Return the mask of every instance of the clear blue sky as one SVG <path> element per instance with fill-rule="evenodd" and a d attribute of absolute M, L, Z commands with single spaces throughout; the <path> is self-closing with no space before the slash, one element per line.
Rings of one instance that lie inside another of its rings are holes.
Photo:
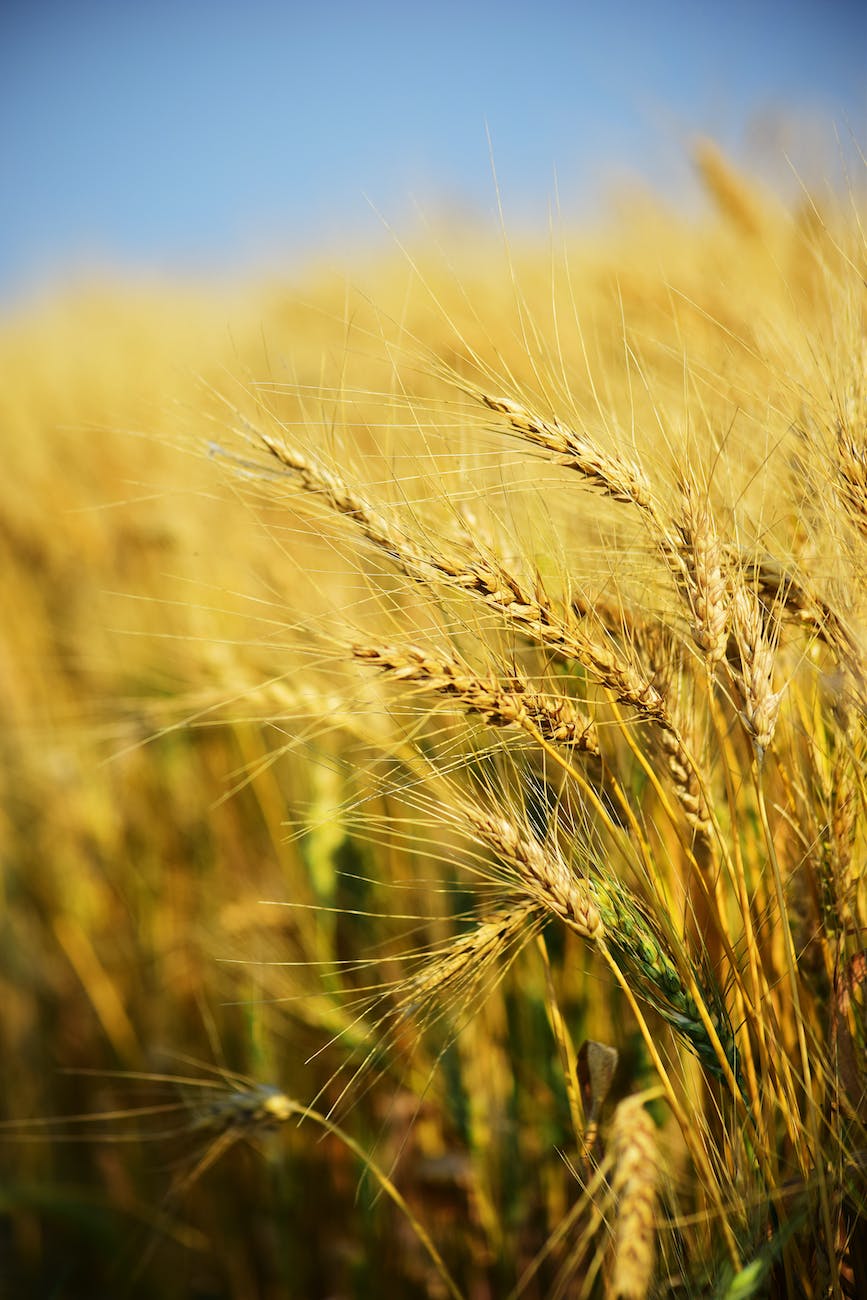
<path fill-rule="evenodd" d="M 0 302 L 20 296 L 94 265 L 165 273 L 231 273 L 271 256 L 296 260 L 308 252 L 326 253 L 372 238 L 379 225 L 370 203 L 401 230 L 410 223 L 413 200 L 436 216 L 452 209 L 485 221 L 496 206 L 485 129 L 489 126 L 508 222 L 544 222 L 556 175 L 565 219 L 588 214 L 613 176 L 638 175 L 681 196 L 686 145 L 695 133 L 710 133 L 743 159 L 766 159 L 781 116 L 792 122 L 784 142 L 808 170 L 825 148 L 829 176 L 838 167 L 830 122 L 865 145 L 867 114 L 867 4 L 816 0 L 645 0 L 549 0 L 404 3 L 326 0 L 317 6 L 267 0 L 2 0 L 0 15 Z"/>

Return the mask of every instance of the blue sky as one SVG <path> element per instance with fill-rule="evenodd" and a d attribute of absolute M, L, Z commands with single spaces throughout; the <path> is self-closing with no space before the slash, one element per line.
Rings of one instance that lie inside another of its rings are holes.
<path fill-rule="evenodd" d="M 403 233 L 414 223 L 414 204 L 437 218 L 451 212 L 476 222 L 493 220 L 497 206 L 485 129 L 489 131 L 508 224 L 542 226 L 557 185 L 564 222 L 589 218 L 614 180 L 638 175 L 682 202 L 688 193 L 687 145 L 696 134 L 710 133 L 741 160 L 785 178 L 780 147 L 788 148 L 804 172 L 834 174 L 840 163 L 830 124 L 865 144 L 867 116 L 867 4 L 797 0 L 612 3 L 601 0 L 405 4 L 327 0 L 317 6 L 267 0 L 230 3 L 219 0 L 4 0 L 0 12 L 0 300 L 7 302 L 95 267 L 160 274 L 232 274 L 268 262 L 292 266 L 309 254 L 334 255 L 382 235 L 381 215 Z"/>

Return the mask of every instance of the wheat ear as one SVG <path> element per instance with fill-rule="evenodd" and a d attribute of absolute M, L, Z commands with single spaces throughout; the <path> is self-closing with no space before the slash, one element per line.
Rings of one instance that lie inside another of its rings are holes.
<path fill-rule="evenodd" d="M 613 1265 L 606 1294 L 613 1300 L 644 1300 L 650 1290 L 656 1259 L 656 1215 L 659 1179 L 659 1155 L 654 1124 L 640 1097 L 629 1097 L 619 1103 L 613 1115 L 610 1133 L 610 1152 L 614 1162 L 612 1189 L 615 1201 L 614 1246 Z"/>
<path fill-rule="evenodd" d="M 742 581 L 736 587 L 733 604 L 733 622 L 735 637 L 741 660 L 741 671 L 739 679 L 743 702 L 740 716 L 756 747 L 757 754 L 762 758 L 770 745 L 776 725 L 782 693 L 772 691 L 772 679 L 776 649 L 775 637 L 768 631 L 767 620 L 757 594 Z"/>
<path fill-rule="evenodd" d="M 588 484 L 614 500 L 633 504 L 655 521 L 657 512 L 649 481 L 638 464 L 610 452 L 605 452 L 586 436 L 577 433 L 557 419 L 544 419 L 524 405 L 511 399 L 478 392 L 477 397 L 488 409 L 506 416 L 510 429 L 526 440 L 548 451 L 557 463 L 580 474 Z"/>
<path fill-rule="evenodd" d="M 530 834 L 522 833 L 508 818 L 466 805 L 464 813 L 469 829 L 493 852 L 510 879 L 530 901 L 559 917 L 569 928 L 583 937 L 598 940 L 604 936 L 605 928 L 600 914 L 585 881 L 579 879 L 556 849 L 542 844 Z"/>
<path fill-rule="evenodd" d="M 599 758 L 599 744 L 593 722 L 580 713 L 569 698 L 535 691 L 523 674 L 513 671 L 505 676 L 491 675 L 484 677 L 471 673 L 457 660 L 441 653 L 433 654 L 414 645 L 392 646 L 371 646 L 353 645 L 352 652 L 356 658 L 384 670 L 397 681 L 414 682 L 456 702 L 465 712 L 479 714 L 490 725 L 498 727 L 516 726 L 529 730 L 531 735 L 539 734 L 545 739 L 567 745 Z"/>

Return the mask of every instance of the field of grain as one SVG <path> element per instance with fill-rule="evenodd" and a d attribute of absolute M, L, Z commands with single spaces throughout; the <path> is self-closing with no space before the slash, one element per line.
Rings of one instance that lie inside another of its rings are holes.
<path fill-rule="evenodd" d="M 638 199 L 604 235 L 401 249 L 350 272 L 221 292 L 91 285 L 6 320 L 0 329 L 2 800 L 0 1277 L 10 1296 L 238 1300 L 330 1297 L 855 1296 L 867 1290 L 867 948 L 865 706 L 867 695 L 867 257 L 858 192 L 781 207 L 706 146 L 697 154 L 706 208 L 690 221 Z"/>

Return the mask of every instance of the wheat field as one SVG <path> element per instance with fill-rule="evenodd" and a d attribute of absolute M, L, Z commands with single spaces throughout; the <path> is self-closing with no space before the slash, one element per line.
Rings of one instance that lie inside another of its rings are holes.
<path fill-rule="evenodd" d="M 859 1296 L 867 1289 L 867 961 L 865 858 L 867 647 L 867 255 L 858 190 L 780 205 L 706 143 L 696 154 L 707 205 L 690 219 L 638 198 L 604 234 L 401 248 L 351 272 L 224 291 L 91 285 L 7 318 L 0 329 L 5 477 L 0 489 L 3 905 L 0 1274 L 11 1295 L 80 1297 L 432 1297 Z"/>

